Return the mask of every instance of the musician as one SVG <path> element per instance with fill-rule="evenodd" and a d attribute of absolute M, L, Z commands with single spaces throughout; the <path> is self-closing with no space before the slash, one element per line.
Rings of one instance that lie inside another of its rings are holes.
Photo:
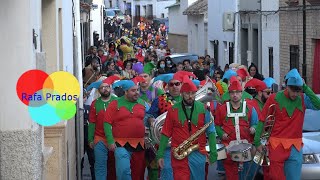
<path fill-rule="evenodd" d="M 164 94 L 164 91 L 161 89 L 153 87 L 151 82 L 152 76 L 152 70 L 156 67 L 151 63 L 146 63 L 143 67 L 142 63 L 139 62 L 134 65 L 133 66 L 133 70 L 135 70 L 138 74 L 139 76 L 144 78 L 144 81 L 140 83 L 140 88 L 139 90 L 140 94 L 140 98 L 150 104 L 156 97 L 162 94 Z"/>
<path fill-rule="evenodd" d="M 224 74 L 222 78 L 222 81 L 228 84 L 229 83 L 230 85 L 230 81 L 231 77 L 237 77 L 239 81 L 240 79 L 240 84 L 243 88 L 242 83 L 242 76 L 243 70 L 237 71 L 239 72 L 239 76 L 234 70 L 230 69 L 228 70 L 227 70 Z M 224 93 L 221 97 L 221 101 L 224 102 L 230 101 L 230 96 L 229 92 Z M 244 91 L 242 94 L 242 100 L 247 99 L 252 99 L 252 96 L 246 92 Z"/>
<path fill-rule="evenodd" d="M 311 88 L 306 85 L 297 70 L 298 69 L 292 69 L 285 77 L 286 89 L 270 96 L 265 105 L 262 112 L 262 118 L 258 124 L 254 141 L 258 151 L 261 152 L 264 148 L 260 141 L 260 138 L 264 122 L 268 114 L 269 106 L 275 103 L 275 122 L 267 146 L 269 153 L 270 164 L 268 177 L 269 179 L 286 180 L 284 179 L 296 180 L 301 179 L 301 172 L 303 156 L 302 149 L 302 132 L 305 110 L 307 109 L 320 110 L 320 100 L 311 89 Z"/>
<path fill-rule="evenodd" d="M 108 166 L 108 179 L 116 179 L 115 170 L 113 171 L 115 166 L 114 161 L 110 161 L 111 155 L 108 152 L 106 138 L 104 131 L 103 125 L 104 119 L 103 112 L 105 112 L 110 102 L 116 99 L 116 96 L 111 94 L 111 86 L 114 81 L 120 78 L 116 76 L 111 76 L 100 82 L 95 83 L 95 87 L 99 92 L 101 96 L 97 99 L 93 101 L 90 107 L 89 119 L 88 134 L 88 140 L 90 148 L 94 150 L 95 166 L 94 164 L 95 170 L 95 179 L 107 179 L 107 164 Z M 112 160 L 115 158 L 112 156 Z"/>
<path fill-rule="evenodd" d="M 231 141 L 237 140 L 236 138 L 237 134 L 235 128 L 235 118 L 229 118 L 227 111 L 227 105 L 223 104 L 216 110 L 216 114 L 215 125 L 218 136 L 222 139 L 222 143 L 227 147 Z M 253 141 L 253 135 L 255 131 L 255 127 L 258 121 L 258 115 L 254 107 L 247 103 L 245 109 L 246 107 L 246 117 L 239 117 L 240 139 L 243 140 L 247 140 L 251 145 Z M 240 98 L 243 97 L 243 90 L 241 84 L 236 77 L 231 77 L 230 81 L 230 85 L 228 89 L 231 98 L 230 101 L 230 113 L 239 113 L 243 112 L 243 100 Z M 249 165 L 248 161 L 244 163 L 244 168 L 239 174 L 238 169 L 238 163 L 232 160 L 228 153 L 227 159 L 223 160 L 223 164 L 225 169 L 226 179 L 230 179 L 234 180 L 241 179 L 245 179 L 248 169 Z M 251 171 L 247 177 L 252 176 Z"/>
<path fill-rule="evenodd" d="M 175 104 L 169 110 L 164 123 L 158 154 L 157 154 L 159 166 L 164 169 L 164 152 L 167 146 L 170 136 L 171 138 L 171 145 L 172 149 L 171 154 L 171 160 L 174 179 L 184 180 L 195 179 L 204 180 L 205 176 L 206 150 L 205 151 L 206 139 L 206 135 L 202 134 L 194 139 L 191 139 L 193 145 L 198 144 L 200 149 L 192 151 L 187 157 L 179 160 L 174 157 L 173 150 L 199 130 L 210 121 L 210 116 L 209 111 L 207 111 L 204 104 L 195 100 L 195 96 L 197 89 L 193 82 L 189 79 L 188 75 L 183 78 L 183 84 L 180 91 L 182 95 L 183 100 Z M 212 124 L 205 130 L 209 138 L 210 153 L 209 158 L 210 163 L 215 162 L 217 158 L 216 145 L 215 132 L 214 125 Z M 186 151 L 188 147 L 182 147 L 186 149 L 181 151 Z"/>
<path fill-rule="evenodd" d="M 246 90 L 252 91 L 250 92 L 253 94 L 250 94 L 254 97 L 251 102 L 252 102 L 252 104 L 258 112 L 259 113 L 261 113 L 265 103 L 269 97 L 271 93 L 271 89 L 268 89 L 268 86 L 267 88 L 266 83 L 258 79 L 254 78 L 253 78 L 247 82 L 245 86 Z"/>
<path fill-rule="evenodd" d="M 125 95 L 111 102 L 105 114 L 104 129 L 108 144 L 108 148 L 110 151 L 114 151 L 116 164 L 116 171 L 117 179 L 127 179 L 140 180 L 144 179 L 145 163 L 144 138 L 145 134 L 145 126 L 144 119 L 146 108 L 146 103 L 139 98 L 139 86 L 136 84 L 142 80 L 135 78 L 132 80 L 122 80 L 113 84 L 113 87 L 121 87 L 125 91 Z"/>

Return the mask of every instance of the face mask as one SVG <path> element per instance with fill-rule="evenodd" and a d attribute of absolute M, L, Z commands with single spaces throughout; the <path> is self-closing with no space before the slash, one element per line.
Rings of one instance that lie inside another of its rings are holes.
<path fill-rule="evenodd" d="M 167 64 L 171 64 L 171 61 L 167 61 Z"/>
<path fill-rule="evenodd" d="M 165 64 L 160 64 L 161 69 L 162 68 L 165 68 Z"/>
<path fill-rule="evenodd" d="M 213 67 L 214 65 L 214 63 L 210 63 L 210 67 Z"/>

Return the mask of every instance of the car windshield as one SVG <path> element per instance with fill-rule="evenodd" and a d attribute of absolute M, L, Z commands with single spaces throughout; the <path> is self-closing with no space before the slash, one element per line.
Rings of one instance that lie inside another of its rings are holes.
<path fill-rule="evenodd" d="M 307 109 L 305 113 L 304 123 L 303 127 L 303 131 L 311 132 L 320 131 L 320 111 L 318 111 Z M 317 96 L 320 97 L 320 95 Z"/>
<path fill-rule="evenodd" d="M 181 56 L 173 57 L 172 58 L 173 63 L 178 64 L 176 63 L 182 62 L 187 59 L 189 59 L 191 62 L 196 61 L 198 60 L 198 56 L 196 55 L 185 55 Z"/>
<path fill-rule="evenodd" d="M 115 11 L 111 10 L 107 11 L 106 10 L 107 16 L 115 16 Z"/>
<path fill-rule="evenodd" d="M 118 10 L 115 10 L 115 13 L 119 16 L 123 16 L 123 15 L 122 11 Z"/>

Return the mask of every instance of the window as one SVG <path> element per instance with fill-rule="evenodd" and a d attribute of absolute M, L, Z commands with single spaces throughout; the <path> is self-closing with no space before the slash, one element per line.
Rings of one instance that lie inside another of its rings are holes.
<path fill-rule="evenodd" d="M 297 45 L 290 45 L 290 69 L 291 69 L 295 68 L 299 70 L 299 46 Z"/>
<path fill-rule="evenodd" d="M 234 62 L 234 43 L 233 42 L 229 42 L 229 64 L 235 63 Z"/>
<path fill-rule="evenodd" d="M 219 41 L 218 40 L 214 40 L 213 42 L 214 48 L 214 58 L 216 61 L 217 63 L 218 61 L 218 55 L 219 45 Z"/>
<path fill-rule="evenodd" d="M 269 77 L 273 77 L 273 47 L 269 47 Z"/>
<path fill-rule="evenodd" d="M 113 7 L 112 4 L 112 0 L 109 0 L 110 8 Z"/>
<path fill-rule="evenodd" d="M 161 13 L 161 18 L 164 18 L 164 13 Z"/>

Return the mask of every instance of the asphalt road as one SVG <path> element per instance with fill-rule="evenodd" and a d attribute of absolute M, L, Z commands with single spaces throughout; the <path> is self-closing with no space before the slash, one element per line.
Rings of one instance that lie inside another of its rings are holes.
<path fill-rule="evenodd" d="M 216 163 L 213 163 L 215 164 L 209 166 L 208 179 L 209 180 L 223 180 L 225 179 L 224 176 L 222 176 L 218 175 L 217 171 L 216 170 Z M 90 169 L 89 161 L 88 160 L 87 155 L 85 155 L 84 167 L 83 172 L 83 180 L 91 180 Z M 147 173 L 145 178 L 146 180 L 147 175 Z"/>

